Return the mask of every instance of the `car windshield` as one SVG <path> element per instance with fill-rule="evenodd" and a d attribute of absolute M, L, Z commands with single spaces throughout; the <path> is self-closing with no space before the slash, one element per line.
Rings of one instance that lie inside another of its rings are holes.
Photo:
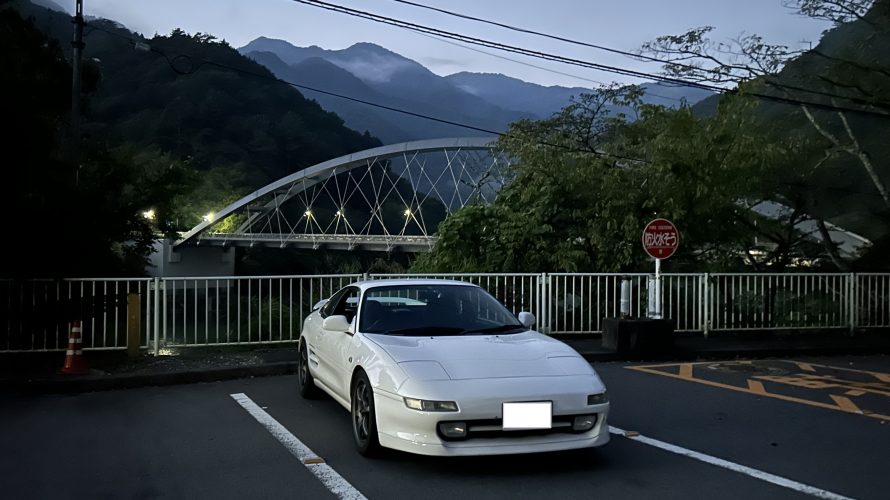
<path fill-rule="evenodd" d="M 508 309 L 481 288 L 467 285 L 419 285 L 408 284 L 403 285 L 375 287 L 365 292 L 359 314 L 360 332 L 410 336 L 477 335 L 518 333 L 526 330 Z"/>

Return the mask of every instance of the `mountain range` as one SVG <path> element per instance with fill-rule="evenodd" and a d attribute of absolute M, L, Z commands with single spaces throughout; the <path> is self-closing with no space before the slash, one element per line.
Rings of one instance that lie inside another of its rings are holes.
<path fill-rule="evenodd" d="M 298 47 L 283 40 L 260 37 L 237 50 L 265 66 L 279 78 L 299 85 L 302 93 L 343 118 L 347 126 L 359 131 L 367 131 L 387 143 L 427 138 L 466 135 L 490 135 L 494 132 L 505 132 L 510 122 L 524 118 L 539 119 L 548 117 L 571 102 L 572 97 L 592 90 L 582 87 L 544 86 L 499 74 L 463 72 L 445 76 L 438 76 L 417 62 L 372 43 L 358 43 L 341 50 L 328 50 L 316 46 Z M 709 92 L 696 89 L 669 86 L 657 83 L 642 84 L 645 91 L 644 102 L 676 107 L 682 102 L 693 104 L 709 96 Z M 414 115 L 399 112 L 336 96 L 331 93 L 410 112 Z M 415 115 L 433 116 L 444 121 L 439 123 Z M 469 125 L 476 129 L 458 126 L 453 124 Z"/>

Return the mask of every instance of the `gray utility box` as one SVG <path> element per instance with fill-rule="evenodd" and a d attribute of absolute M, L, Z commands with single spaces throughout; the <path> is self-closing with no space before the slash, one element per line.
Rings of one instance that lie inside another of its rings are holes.
<path fill-rule="evenodd" d="M 674 325 L 670 319 L 658 319 L 640 318 L 636 319 L 614 318 L 604 318 L 603 322 L 602 345 L 603 349 L 623 354 L 650 354 L 657 355 L 670 353 L 673 348 Z"/>

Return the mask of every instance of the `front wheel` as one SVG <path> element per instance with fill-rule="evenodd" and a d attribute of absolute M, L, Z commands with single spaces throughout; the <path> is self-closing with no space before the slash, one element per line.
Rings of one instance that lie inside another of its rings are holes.
<path fill-rule="evenodd" d="M 354 380 L 351 393 L 351 416 L 354 441 L 358 452 L 364 456 L 371 456 L 377 453 L 380 447 L 377 431 L 373 391 L 367 376 L 364 372 L 360 371 Z"/>
<path fill-rule="evenodd" d="M 305 342 L 301 342 L 299 350 L 298 367 L 298 382 L 300 395 L 306 399 L 313 399 L 319 397 L 319 390 L 314 382 L 314 378 L 309 370 L 308 350 Z"/>

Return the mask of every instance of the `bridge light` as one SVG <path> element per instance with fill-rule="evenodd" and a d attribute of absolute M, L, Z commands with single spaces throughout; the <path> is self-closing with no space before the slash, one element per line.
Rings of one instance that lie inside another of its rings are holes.
<path fill-rule="evenodd" d="M 155 210 L 154 209 L 151 209 L 141 212 L 142 217 L 148 220 L 154 220 L 156 216 Z"/>
<path fill-rule="evenodd" d="M 339 209 L 336 213 L 337 218 L 338 217 L 342 217 L 343 215 L 342 211 L 340 210 Z"/>
<path fill-rule="evenodd" d="M 304 212 L 304 216 L 311 218 L 313 215 L 311 210 L 309 209 L 308 209 Z"/>
<path fill-rule="evenodd" d="M 204 222 L 213 222 L 216 215 L 212 212 L 208 212 L 210 213 L 205 214 L 202 218 Z"/>
<path fill-rule="evenodd" d="M 412 211 L 410 209 L 406 209 L 404 212 L 404 214 L 406 217 L 410 217 L 412 215 Z"/>

